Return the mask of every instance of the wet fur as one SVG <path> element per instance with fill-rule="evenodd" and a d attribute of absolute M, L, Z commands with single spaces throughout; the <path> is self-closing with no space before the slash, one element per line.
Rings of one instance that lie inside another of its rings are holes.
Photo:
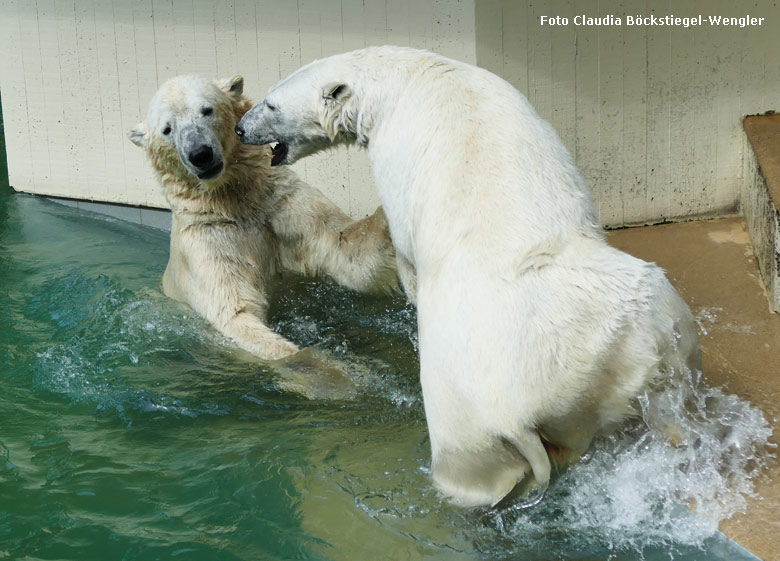
<path fill-rule="evenodd" d="M 169 263 L 162 279 L 165 294 L 190 306 L 242 348 L 264 359 L 278 359 L 299 351 L 295 345 L 270 329 L 265 323 L 268 306 L 266 287 L 269 277 L 285 270 L 308 275 L 326 275 L 342 285 L 360 291 L 391 291 L 396 285 L 395 258 L 381 207 L 371 216 L 354 222 L 319 191 L 303 182 L 288 168 L 271 168 L 269 146 L 250 146 L 239 143 L 233 127 L 252 105 L 241 93 L 244 81 L 239 77 L 214 83 L 198 77 L 177 77 L 165 83 L 152 101 L 149 119 L 131 131 L 130 138 L 146 150 L 173 212 Z M 193 101 L 201 98 L 215 108 L 214 128 L 224 160 L 224 171 L 213 180 L 203 181 L 188 171 L 174 142 L 158 131 L 170 121 L 198 110 Z"/>
<path fill-rule="evenodd" d="M 675 370 L 700 367 L 698 339 L 690 309 L 658 268 L 608 246 L 584 181 L 554 130 L 510 84 L 488 71 L 425 51 L 388 46 L 372 47 L 329 57 L 306 65 L 272 87 L 263 103 L 256 105 L 242 118 L 243 142 L 279 140 L 288 145 L 286 164 L 338 143 L 356 143 L 366 149 L 397 253 L 399 274 L 408 296 L 417 303 L 421 382 L 431 443 L 433 480 L 443 493 L 464 506 L 497 504 L 519 483 L 533 495 L 543 491 L 550 480 L 551 456 L 572 462 L 588 448 L 593 437 L 635 412 L 632 403 L 650 385 Z"/>

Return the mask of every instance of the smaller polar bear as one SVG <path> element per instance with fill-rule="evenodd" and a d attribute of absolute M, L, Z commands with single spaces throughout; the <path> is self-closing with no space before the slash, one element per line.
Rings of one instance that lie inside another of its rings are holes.
<path fill-rule="evenodd" d="M 319 191 L 303 182 L 288 168 L 270 168 L 270 148 L 241 145 L 232 129 L 252 104 L 242 95 L 244 78 L 237 76 L 216 83 L 199 76 L 179 76 L 166 81 L 151 99 L 146 120 L 131 130 L 130 139 L 147 152 L 172 210 L 170 257 L 163 279 L 163 293 L 190 306 L 240 347 L 264 359 L 278 359 L 298 352 L 297 346 L 273 331 L 265 323 L 267 307 L 266 283 L 273 274 L 285 270 L 308 274 L 325 274 L 344 286 L 361 291 L 390 291 L 397 283 L 394 253 L 381 207 L 370 217 L 353 222 Z"/>
<path fill-rule="evenodd" d="M 547 486 L 551 470 L 550 457 L 571 461 L 586 451 L 595 435 L 633 412 L 632 403 L 650 384 L 675 369 L 700 367 L 698 340 L 690 310 L 659 268 L 608 246 L 587 188 L 558 136 L 515 88 L 489 71 L 423 51 L 394 47 L 373 47 L 323 59 L 306 65 L 271 88 L 266 98 L 243 117 L 236 130 L 243 142 L 261 144 L 277 141 L 271 165 L 288 164 L 336 143 L 353 142 L 367 149 L 379 195 L 387 216 L 404 289 L 417 302 L 421 382 L 431 445 L 433 480 L 444 493 L 464 505 L 494 505 L 525 479 L 519 489 L 538 495 Z"/>

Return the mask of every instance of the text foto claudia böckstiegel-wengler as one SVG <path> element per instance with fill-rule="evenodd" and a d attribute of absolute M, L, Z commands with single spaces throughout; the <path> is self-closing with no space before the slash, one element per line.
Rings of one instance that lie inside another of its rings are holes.
<path fill-rule="evenodd" d="M 572 21 L 575 26 L 623 26 L 646 27 L 658 26 L 681 27 L 697 27 L 707 25 L 714 27 L 751 27 L 763 25 L 767 18 L 748 15 L 737 17 L 731 17 L 716 15 L 684 17 L 680 17 L 673 15 L 660 16 L 630 15 L 620 16 L 610 15 L 595 17 L 582 14 L 571 18 L 560 16 L 550 16 L 544 15 L 540 16 L 540 23 L 544 26 L 568 26 Z"/>

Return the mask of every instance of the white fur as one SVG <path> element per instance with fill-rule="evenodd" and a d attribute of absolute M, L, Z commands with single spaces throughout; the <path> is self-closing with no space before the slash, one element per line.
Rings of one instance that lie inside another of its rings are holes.
<path fill-rule="evenodd" d="M 243 117 L 244 142 L 278 140 L 290 145 L 285 164 L 337 142 L 356 142 L 367 148 L 397 254 L 399 274 L 409 296 L 417 301 L 422 391 L 431 441 L 433 480 L 444 493 L 465 505 L 495 505 L 531 472 L 534 480 L 525 482 L 526 490 L 544 490 L 551 474 L 547 448 L 569 461 L 586 451 L 594 435 L 632 412 L 633 399 L 665 369 L 699 365 L 698 341 L 690 311 L 659 268 L 608 246 L 585 184 L 553 128 L 540 118 L 525 98 L 504 80 L 482 69 L 426 52 L 398 47 L 380 47 L 356 51 L 313 62 L 272 87 L 266 99 Z"/>
<path fill-rule="evenodd" d="M 325 274 L 347 287 L 363 291 L 392 289 L 396 283 L 394 254 L 381 208 L 372 216 L 353 222 L 319 191 L 300 180 L 289 168 L 269 168 L 269 148 L 240 145 L 233 128 L 252 103 L 242 96 L 243 79 L 239 76 L 215 83 L 198 76 L 176 77 L 163 84 L 150 103 L 147 120 L 129 132 L 132 141 L 145 149 L 151 160 L 173 212 L 170 259 L 163 278 L 163 291 L 170 297 L 186 303 L 244 349 L 264 359 L 278 359 L 298 352 L 297 347 L 270 329 L 265 322 L 268 303 L 265 287 L 271 276 L 286 269 L 305 274 Z M 224 167 L 217 175 L 202 180 L 199 176 L 203 170 L 188 159 L 193 150 L 205 146 L 211 148 L 212 158 L 202 164 L 205 170 Z"/>

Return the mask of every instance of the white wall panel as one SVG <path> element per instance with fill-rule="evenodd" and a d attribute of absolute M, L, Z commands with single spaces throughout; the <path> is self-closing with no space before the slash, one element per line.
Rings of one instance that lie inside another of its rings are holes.
<path fill-rule="evenodd" d="M 59 196 L 160 207 L 166 205 L 143 153 L 129 142 L 125 133 L 144 116 L 149 99 L 161 83 L 173 75 L 197 73 L 216 78 L 241 73 L 245 78 L 245 92 L 258 100 L 274 82 L 310 60 L 369 45 L 390 43 L 428 48 L 459 59 L 475 63 L 474 0 L 453 1 L 417 0 L 0 0 L 0 77 L 10 181 L 17 190 Z M 340 149 L 299 162 L 296 170 L 354 216 L 368 214 L 378 205 L 365 154 L 355 149 Z"/>
<path fill-rule="evenodd" d="M 501 75 L 527 96 L 542 116 L 554 125 L 588 182 L 604 223 L 613 225 L 632 224 L 734 211 L 739 199 L 744 151 L 740 121 L 744 115 L 780 109 L 780 13 L 774 0 L 681 0 L 676 2 L 641 0 L 540 0 L 530 3 L 507 0 L 476 0 L 477 63 Z M 625 25 L 625 15 L 719 15 L 738 17 L 748 14 L 766 19 L 761 27 L 632 27 Z M 622 17 L 624 25 L 617 27 L 574 26 L 574 16 L 583 14 L 596 17 L 611 14 Z M 541 26 L 540 15 L 569 17 L 569 25 L 558 27 Z"/>
<path fill-rule="evenodd" d="M 127 0 L 0 0 L 0 89 L 3 97 L 10 180 L 16 189 L 38 193 L 152 206 L 166 206 L 142 152 L 131 144 L 124 134 L 145 114 L 147 102 L 160 83 L 176 74 L 199 73 L 216 78 L 243 73 L 248 94 L 258 100 L 272 83 L 313 59 L 373 44 L 398 44 L 427 48 L 469 62 L 476 62 L 506 78 L 529 98 L 541 115 L 552 123 L 575 158 L 592 191 L 603 221 L 615 226 L 732 211 L 737 203 L 742 177 L 743 149 L 740 117 L 780 107 L 780 18 L 773 1 L 683 0 L 674 3 L 643 0 L 541 0 L 532 3 L 513 0 Z M 355 217 L 370 212 L 377 203 L 365 154 L 353 148 L 337 150 L 301 161 L 295 169 Z M 767 19 L 762 27 L 701 28 L 541 26 L 540 16 L 663 14 L 743 15 L 747 12 Z"/>

